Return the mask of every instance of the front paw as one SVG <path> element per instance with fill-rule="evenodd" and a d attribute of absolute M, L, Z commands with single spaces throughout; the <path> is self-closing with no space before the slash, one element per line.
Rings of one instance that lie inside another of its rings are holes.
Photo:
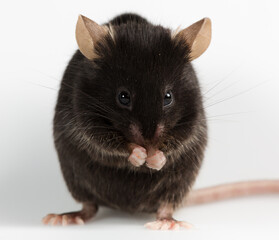
<path fill-rule="evenodd" d="M 152 169 L 159 170 L 164 166 L 166 162 L 166 158 L 163 152 L 159 150 L 156 150 L 154 154 L 146 159 L 147 167 L 151 168 Z"/>
<path fill-rule="evenodd" d="M 129 157 L 128 159 L 130 163 L 136 167 L 138 167 L 144 164 L 146 160 L 147 156 L 147 154 L 146 149 L 140 146 L 135 146 L 132 150 L 132 152 Z"/>

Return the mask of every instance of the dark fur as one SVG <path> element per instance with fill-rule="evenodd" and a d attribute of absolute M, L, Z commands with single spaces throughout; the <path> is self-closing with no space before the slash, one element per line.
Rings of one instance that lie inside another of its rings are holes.
<path fill-rule="evenodd" d="M 74 55 L 65 72 L 62 82 L 57 103 L 54 121 L 54 131 L 55 143 L 64 177 L 68 187 L 74 198 L 81 202 L 91 202 L 96 204 L 129 211 L 155 212 L 161 203 L 172 203 L 175 208 L 186 195 L 194 181 L 200 167 L 206 142 L 206 126 L 199 85 L 194 71 L 188 59 L 189 49 L 185 42 L 177 38 L 172 38 L 170 30 L 162 27 L 150 24 L 142 17 L 131 14 L 125 14 L 115 18 L 110 22 L 113 30 L 113 37 L 107 36 L 96 45 L 96 52 L 99 57 L 90 62 L 78 50 Z M 128 143 L 133 142 L 133 136 L 129 130 L 130 123 L 136 124 L 141 130 L 147 146 L 153 145 L 152 138 L 158 123 L 163 123 L 165 127 L 163 135 L 156 146 L 166 154 L 167 164 L 159 171 L 152 170 L 144 166 L 137 168 L 132 166 L 127 160 L 129 155 Z M 116 103 L 117 90 L 123 87 L 127 88 L 132 94 L 132 109 L 122 108 Z M 171 89 L 174 97 L 174 102 L 163 110 L 163 100 L 165 91 Z"/>

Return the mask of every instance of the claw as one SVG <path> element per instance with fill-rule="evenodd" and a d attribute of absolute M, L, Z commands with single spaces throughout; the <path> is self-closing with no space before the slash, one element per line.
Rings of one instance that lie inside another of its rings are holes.
<path fill-rule="evenodd" d="M 62 226 L 64 226 L 68 225 L 68 222 L 67 215 L 62 215 Z"/>
<path fill-rule="evenodd" d="M 75 213 L 55 214 L 50 214 L 43 218 L 42 221 L 45 225 L 49 224 L 54 226 L 57 225 L 61 224 L 62 226 L 66 226 L 72 223 L 80 225 L 83 225 L 85 221 L 80 215 L 79 217 L 79 212 L 77 212 Z"/>
<path fill-rule="evenodd" d="M 144 225 L 147 228 L 153 230 L 179 230 L 181 226 L 182 229 L 183 228 L 190 229 L 194 227 L 190 224 L 186 222 L 181 221 L 177 221 L 173 219 L 161 219 L 163 220 L 159 220 L 152 222 L 150 222 Z"/>
<path fill-rule="evenodd" d="M 84 221 L 81 217 L 77 216 L 75 219 L 75 222 L 79 225 L 84 225 Z"/>

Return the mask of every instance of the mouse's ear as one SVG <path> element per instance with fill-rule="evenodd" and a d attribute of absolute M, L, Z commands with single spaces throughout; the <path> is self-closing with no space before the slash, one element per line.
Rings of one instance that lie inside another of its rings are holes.
<path fill-rule="evenodd" d="M 193 24 L 187 28 L 182 30 L 178 32 L 175 38 L 182 38 L 187 44 L 190 48 L 191 52 L 190 53 L 190 60 L 193 60 L 199 57 L 208 47 L 210 43 L 211 39 L 211 21 L 209 18 L 205 18 Z"/>
<path fill-rule="evenodd" d="M 79 15 L 78 20 L 76 26 L 76 38 L 79 49 L 85 57 L 91 60 L 95 58 L 96 54 L 94 50 L 94 44 L 102 38 L 108 33 L 108 28 L 105 26 L 101 26 L 96 23 L 85 16 Z"/>

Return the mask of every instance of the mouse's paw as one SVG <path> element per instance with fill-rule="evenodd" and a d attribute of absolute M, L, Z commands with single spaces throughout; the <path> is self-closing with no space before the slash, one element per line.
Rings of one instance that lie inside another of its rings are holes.
<path fill-rule="evenodd" d="M 54 225 L 60 225 L 65 226 L 69 224 L 74 224 L 83 225 L 85 220 L 82 216 L 80 212 L 71 212 L 73 213 L 55 214 L 49 214 L 42 219 L 42 221 L 45 225 L 49 224 Z"/>
<path fill-rule="evenodd" d="M 146 159 L 147 165 L 147 167 L 154 169 L 159 170 L 164 166 L 166 162 L 166 158 L 163 152 L 159 150 L 157 150 L 156 149 L 155 154 L 154 154 Z"/>
<path fill-rule="evenodd" d="M 82 210 L 74 212 L 70 212 L 59 214 L 49 214 L 41 220 L 44 224 L 59 225 L 65 226 L 69 224 L 80 224 L 78 225 L 84 224 L 84 222 L 90 219 L 95 216 L 98 210 L 98 205 L 92 202 L 85 202 L 84 201 Z"/>
<path fill-rule="evenodd" d="M 144 164 L 146 160 L 147 155 L 146 150 L 146 149 L 140 146 L 135 146 L 133 149 L 131 154 L 128 159 L 130 162 L 132 164 L 137 167 L 138 167 Z"/>
<path fill-rule="evenodd" d="M 153 222 L 150 222 L 144 225 L 147 228 L 153 230 L 178 230 L 181 228 L 190 229 L 194 227 L 190 224 L 186 222 L 181 221 L 177 221 L 173 219 L 160 219 Z"/>

